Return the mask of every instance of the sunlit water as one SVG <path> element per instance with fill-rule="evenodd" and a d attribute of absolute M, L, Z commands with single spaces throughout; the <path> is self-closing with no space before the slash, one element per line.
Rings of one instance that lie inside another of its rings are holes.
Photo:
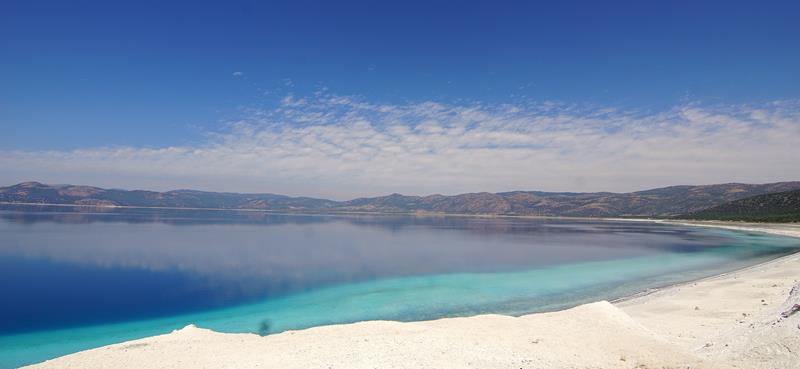
<path fill-rule="evenodd" d="M 168 332 L 191 323 L 220 331 L 266 334 L 321 325 L 378 319 L 407 321 L 486 313 L 519 314 L 563 308 L 594 300 L 618 298 L 651 288 L 719 273 L 791 253 L 800 248 L 799 240 L 758 234 L 637 222 L 446 217 L 285 215 L 252 212 L 125 209 L 93 213 L 85 209 L 49 207 L 23 208 L 6 206 L 0 215 L 0 368 L 9 368 L 107 344 Z"/>

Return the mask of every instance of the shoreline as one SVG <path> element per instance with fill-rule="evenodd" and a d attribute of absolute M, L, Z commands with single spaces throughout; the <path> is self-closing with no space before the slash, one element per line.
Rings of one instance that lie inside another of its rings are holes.
<path fill-rule="evenodd" d="M 702 220 L 665 220 L 653 219 L 652 221 L 656 223 L 672 224 L 676 225 L 700 227 L 732 230 L 763 233 L 791 237 L 800 238 L 800 223 L 761 223 L 730 221 Z"/>
<path fill-rule="evenodd" d="M 580 216 L 539 215 L 509 214 L 454 213 L 422 211 L 403 212 L 365 211 L 345 210 L 341 211 L 331 210 L 323 210 L 283 209 L 279 210 L 250 208 L 220 208 L 174 207 L 134 206 L 120 205 L 96 205 L 6 202 L 0 201 L 0 206 L 7 205 L 46 207 L 82 208 L 104 210 L 127 209 L 180 210 L 205 211 L 238 212 L 251 212 L 281 215 L 306 215 L 327 216 L 348 215 L 403 216 L 438 217 L 459 217 L 541 219 L 576 220 L 609 221 L 644 222 L 662 223 L 689 226 L 700 226 L 767 233 L 772 232 L 755 229 L 766 226 L 800 225 L 800 222 L 788 223 L 776 223 L 764 222 L 760 223 L 737 221 L 697 220 L 653 217 L 649 216 L 637 216 L 627 217 L 614 216 L 602 217 Z M 738 225 L 745 224 L 753 226 L 746 229 Z M 791 237 L 797 237 L 789 234 L 781 234 Z"/>
<path fill-rule="evenodd" d="M 709 228 L 724 229 L 729 230 L 760 233 L 800 239 L 800 223 L 757 223 L 726 221 L 702 221 L 680 220 L 663 220 L 655 219 L 639 220 L 637 219 L 629 221 L 642 222 L 647 222 L 676 225 Z M 779 262 L 784 259 L 792 258 L 800 255 L 800 250 L 793 253 L 752 265 L 692 280 L 677 283 L 662 287 L 650 289 L 626 296 L 610 300 L 611 303 L 616 304 L 642 297 L 667 289 L 675 288 L 703 281 L 712 280 L 725 277 L 737 273 L 768 266 L 770 264 Z M 626 219 L 613 218 L 608 220 L 614 220 L 625 221 Z M 763 225 L 775 227 L 775 228 L 758 227 Z"/>
<path fill-rule="evenodd" d="M 0 206 L 5 205 L 40 207 L 56 207 L 107 210 L 124 209 L 182 210 L 234 212 L 251 212 L 284 215 L 307 215 L 330 216 L 342 215 L 411 216 L 434 217 L 464 217 L 487 218 L 511 218 L 534 219 L 559 219 L 592 220 L 637 221 L 655 221 L 661 218 L 634 217 L 630 218 L 608 217 L 591 217 L 569 216 L 543 215 L 508 214 L 455 213 L 423 211 L 399 211 L 395 212 L 379 211 L 332 210 L 284 209 L 233 208 L 178 207 L 133 206 L 123 205 L 96 205 L 74 204 L 5 202 L 0 201 Z"/>
<path fill-rule="evenodd" d="M 321 367 L 483 367 L 612 368 L 690 367 L 695 368 L 800 368 L 800 333 L 797 329 L 800 313 L 776 322 L 776 309 L 789 293 L 790 287 L 775 292 L 776 286 L 787 287 L 800 286 L 794 276 L 800 276 L 800 253 L 794 253 L 741 269 L 642 292 L 608 302 L 600 301 L 560 311 L 512 317 L 492 314 L 414 322 L 371 321 L 317 327 L 265 336 L 219 333 L 191 326 L 170 333 L 79 352 L 30 366 L 34 368 L 93 367 L 255 367 L 307 367 L 307 363 L 319 363 Z M 659 223 L 728 229 L 800 238 L 800 224 L 701 222 L 638 220 Z M 754 281 L 769 273 L 777 275 L 768 287 L 769 296 L 755 287 Z M 462 348 L 470 344 L 484 354 L 476 356 Z M 765 297 L 740 302 L 737 296 L 757 296 Z M 768 347 L 769 354 L 749 352 Z M 691 305 L 676 309 L 676 301 Z M 536 338 L 529 338 L 531 330 L 539 333 Z M 728 291 L 724 298 L 710 298 Z M 496 340 L 508 343 L 497 347 Z M 312 347 L 298 352 L 296 347 Z M 439 351 L 425 354 L 432 347 Z M 731 307 L 742 311 L 728 312 Z"/>

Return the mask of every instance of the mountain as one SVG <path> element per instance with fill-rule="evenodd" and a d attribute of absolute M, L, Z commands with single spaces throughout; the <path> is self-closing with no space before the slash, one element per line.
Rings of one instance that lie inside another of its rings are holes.
<path fill-rule="evenodd" d="M 730 202 L 686 215 L 680 217 L 683 218 L 705 220 L 728 220 L 762 222 L 800 222 L 800 190 L 789 191 L 755 196 Z"/>
<path fill-rule="evenodd" d="M 0 187 L 0 202 L 113 206 L 242 209 L 253 209 L 283 211 L 344 212 L 379 212 L 398 213 L 419 212 L 442 213 L 599 217 L 618 216 L 672 216 L 696 212 L 732 201 L 764 194 L 800 189 L 800 182 L 785 182 L 766 184 L 744 184 L 736 183 L 695 186 L 675 186 L 628 193 L 596 192 L 592 193 L 521 191 L 494 193 L 471 193 L 449 196 L 444 195 L 412 196 L 393 194 L 386 196 L 340 201 L 302 197 L 294 197 L 272 194 L 241 194 L 180 190 L 164 192 L 133 190 L 104 189 L 90 186 L 48 185 L 35 182 L 27 182 L 7 187 Z"/>
<path fill-rule="evenodd" d="M 550 216 L 579 216 L 592 217 L 615 216 L 666 216 L 693 212 L 730 201 L 761 194 L 784 191 L 792 189 L 800 189 L 800 182 L 783 182 L 778 183 L 754 185 L 737 183 L 699 186 L 675 186 L 629 193 L 612 193 L 608 192 L 586 193 L 523 191 L 496 193 L 471 193 L 452 196 L 435 195 L 420 197 L 395 194 L 382 197 L 357 199 L 343 203 L 342 209 L 352 211 L 370 211 L 393 212 L 421 211 L 447 213 L 535 215 Z"/>
<path fill-rule="evenodd" d="M 0 188 L 0 202 L 113 206 L 165 207 L 188 208 L 249 209 L 294 210 L 311 209 L 324 210 L 339 204 L 334 201 L 302 197 L 291 197 L 273 194 L 247 194 L 208 192 L 189 190 L 179 190 L 164 192 L 133 190 L 104 189 L 90 186 L 56 185 L 48 185 L 36 182 L 25 182 L 13 186 Z"/>

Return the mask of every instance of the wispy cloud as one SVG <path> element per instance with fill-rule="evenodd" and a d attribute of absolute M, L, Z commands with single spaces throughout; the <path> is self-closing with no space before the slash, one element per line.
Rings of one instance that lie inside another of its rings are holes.
<path fill-rule="evenodd" d="M 251 111 L 245 118 L 229 123 L 224 130 L 209 133 L 206 144 L 157 148 L 103 147 L 66 151 L 0 151 L 0 179 L 7 183 L 28 178 L 56 182 L 74 182 L 121 187 L 171 188 L 186 187 L 235 191 L 262 191 L 342 198 L 398 192 L 417 194 L 526 189 L 589 191 L 594 190 L 626 191 L 673 184 L 695 184 L 735 181 L 758 182 L 798 179 L 797 163 L 800 158 L 800 101 L 782 101 L 753 105 L 717 105 L 687 104 L 656 113 L 555 103 L 483 104 L 478 103 L 458 105 L 429 102 L 402 104 L 377 104 L 359 98 L 322 94 L 304 97 L 286 96 L 276 109 Z"/>

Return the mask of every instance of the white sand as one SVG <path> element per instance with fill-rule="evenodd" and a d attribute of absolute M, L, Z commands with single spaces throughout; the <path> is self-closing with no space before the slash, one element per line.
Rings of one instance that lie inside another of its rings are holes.
<path fill-rule="evenodd" d="M 172 333 L 108 346 L 61 357 L 32 367 L 41 368 L 474 368 L 533 368 L 544 369 L 567 368 L 762 368 L 777 369 L 800 368 L 800 312 L 783 319 L 781 313 L 800 303 L 800 292 L 789 294 L 800 278 L 800 253 L 757 266 L 696 282 L 670 287 L 651 294 L 619 302 L 615 305 L 602 301 L 563 311 L 515 317 L 491 315 L 406 323 L 378 321 L 320 327 L 262 337 L 252 334 L 224 334 L 190 326 Z M 705 226 L 736 227 L 800 237 L 800 226 L 701 223 Z"/>

